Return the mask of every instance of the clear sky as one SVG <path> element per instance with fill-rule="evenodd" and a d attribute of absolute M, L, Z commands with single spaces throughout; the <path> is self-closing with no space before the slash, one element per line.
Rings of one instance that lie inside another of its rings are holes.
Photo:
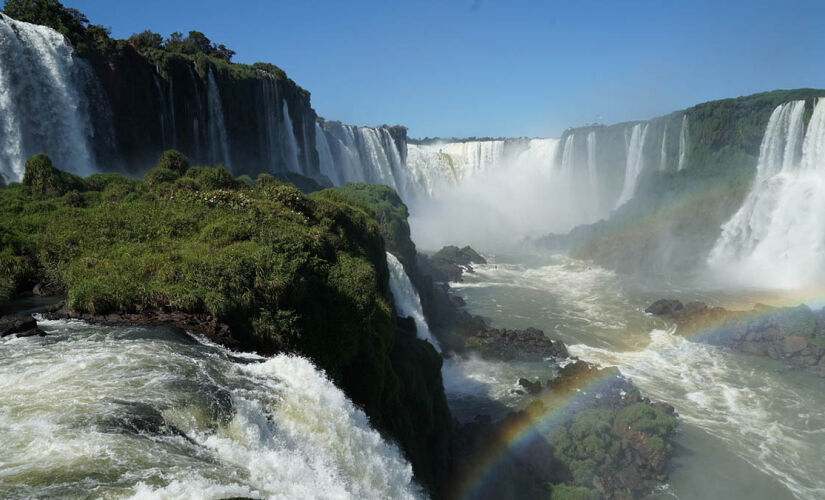
<path fill-rule="evenodd" d="M 647 118 L 716 98 L 731 97 L 778 88 L 825 87 L 825 1 L 666 1 L 498 1 L 488 0 L 398 1 L 130 0 L 63 0 L 64 4 L 82 10 L 92 22 L 111 27 L 114 36 L 125 37 L 148 28 L 167 36 L 171 31 L 197 30 L 237 51 L 236 62 L 272 61 L 312 94 L 313 107 L 323 117 L 360 125 L 401 124 L 409 127 L 411 136 L 557 136 L 565 127 L 594 122 L 606 123 Z"/>

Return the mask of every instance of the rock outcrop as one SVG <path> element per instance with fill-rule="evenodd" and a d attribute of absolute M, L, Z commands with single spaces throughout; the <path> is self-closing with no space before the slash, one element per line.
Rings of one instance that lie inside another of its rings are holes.
<path fill-rule="evenodd" d="M 825 377 L 825 309 L 815 312 L 806 306 L 775 308 L 758 304 L 750 311 L 733 311 L 718 307 L 711 307 L 701 302 L 690 302 L 685 304 L 677 300 L 662 299 L 657 301 L 645 310 L 649 313 L 677 323 L 677 333 L 690 336 L 696 340 L 737 350 L 748 354 L 768 357 L 811 369 Z"/>

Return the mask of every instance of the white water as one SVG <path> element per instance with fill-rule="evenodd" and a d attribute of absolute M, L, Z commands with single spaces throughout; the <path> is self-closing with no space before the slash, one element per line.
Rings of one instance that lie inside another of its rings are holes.
<path fill-rule="evenodd" d="M 395 188 L 404 199 L 415 195 L 419 190 L 419 181 L 414 170 L 405 168 L 405 152 L 401 151 L 388 130 L 383 127 L 360 127 L 331 122 L 326 122 L 322 127 L 316 123 L 316 146 L 319 156 L 321 173 L 325 175 L 338 186 L 349 182 L 362 182 L 386 185 Z"/>
<path fill-rule="evenodd" d="M 825 409 L 817 404 L 822 402 L 821 391 L 807 373 L 798 376 L 775 373 L 768 362 L 685 339 L 670 330 L 652 330 L 649 344 L 645 349 L 623 352 L 591 347 L 583 344 L 568 346 L 571 354 L 604 366 L 617 366 L 651 397 L 672 404 L 683 420 L 704 430 L 724 442 L 726 446 L 762 472 L 776 478 L 800 499 L 825 498 L 825 482 L 821 474 L 821 448 L 825 423 Z"/>
<path fill-rule="evenodd" d="M 551 337 L 564 339 L 572 355 L 606 366 L 616 366 L 639 387 L 646 396 L 672 404 L 682 419 L 682 430 L 675 438 L 682 451 L 676 456 L 668 485 L 650 495 L 655 498 L 701 499 L 705 498 L 796 499 L 824 498 L 825 482 L 821 473 L 821 450 L 825 443 L 825 381 L 808 371 L 783 369 L 782 363 L 695 342 L 678 335 L 641 311 L 651 300 L 648 291 L 637 296 L 617 274 L 567 257 L 554 257 L 530 266 L 496 261 L 481 267 L 452 288 L 467 301 L 469 311 L 492 319 L 494 326 L 522 328 L 529 326 L 541 327 Z M 444 378 L 451 406 L 466 418 L 473 418 L 472 408 L 467 408 L 468 393 L 483 396 L 514 409 L 525 402 L 514 394 L 516 378 L 524 376 L 532 380 L 544 380 L 554 373 L 555 366 L 528 366 L 510 367 L 478 360 L 445 363 Z M 487 408 L 476 401 L 476 406 L 499 416 L 504 411 L 489 402 Z"/>
<path fill-rule="evenodd" d="M 667 153 L 666 145 L 667 137 L 667 125 L 666 123 L 664 128 L 662 136 L 662 140 L 660 150 L 660 155 L 659 170 L 662 171 L 666 169 Z"/>
<path fill-rule="evenodd" d="M 415 498 L 423 494 L 412 478 L 412 469 L 397 449 L 370 428 L 366 415 L 305 358 L 283 355 L 268 359 L 252 355 L 235 354 L 206 342 L 197 342 L 162 329 L 91 326 L 77 321 L 44 321 L 39 323 L 49 334 L 46 338 L 0 339 L 0 415 L 0 498 L 67 497 L 219 499 L 234 496 L 258 498 Z"/>
<path fill-rule="evenodd" d="M 83 175 L 93 173 L 95 166 L 91 143 L 93 133 L 85 92 L 91 74 L 85 62 L 76 58 L 72 48 L 63 36 L 49 28 L 16 21 L 0 13 L 0 173 L 7 181 L 19 181 L 23 176 L 25 158 L 38 153 L 47 153 L 59 168 Z"/>
<path fill-rule="evenodd" d="M 442 352 L 440 346 L 437 340 L 432 336 L 425 318 L 419 296 L 400 261 L 390 252 L 386 252 L 387 263 L 390 273 L 390 287 L 394 300 L 397 314 L 402 317 L 412 317 L 415 323 L 418 338 L 428 341 L 438 352 Z"/>
<path fill-rule="evenodd" d="M 228 140 L 221 100 L 218 87 L 211 69 L 208 71 L 207 82 L 208 128 L 211 155 L 210 162 L 214 165 L 222 162 L 230 171 L 231 167 Z"/>
<path fill-rule="evenodd" d="M 634 125 L 630 137 L 626 162 L 625 176 L 623 188 L 616 205 L 617 208 L 624 204 L 634 196 L 638 179 L 644 167 L 644 157 L 643 152 L 646 138 L 649 127 L 647 123 L 643 124 L 639 123 Z"/>
<path fill-rule="evenodd" d="M 685 167 L 685 163 L 687 155 L 688 129 L 688 120 L 687 115 L 683 115 L 682 124 L 681 124 L 679 140 L 679 148 L 678 165 L 677 170 L 681 170 Z"/>
<path fill-rule="evenodd" d="M 301 173 L 305 173 L 301 170 L 299 157 L 300 153 L 300 149 L 298 145 L 292 121 L 289 112 L 289 108 L 285 99 L 283 102 L 283 133 L 285 138 L 287 167 L 290 172 Z"/>
<path fill-rule="evenodd" d="M 821 283 L 825 276 L 825 223 L 822 218 L 825 208 L 825 101 L 820 100 L 816 105 L 806 132 L 802 119 L 805 105 L 803 101 L 793 101 L 777 107 L 771 115 L 761 146 L 756 178 L 752 188 L 741 208 L 722 228 L 722 233 L 708 259 L 709 266 L 717 273 L 735 284 L 771 288 L 798 288 Z"/>

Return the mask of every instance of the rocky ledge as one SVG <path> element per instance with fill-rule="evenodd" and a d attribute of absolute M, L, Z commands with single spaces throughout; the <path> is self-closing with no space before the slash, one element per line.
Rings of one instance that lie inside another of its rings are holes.
<path fill-rule="evenodd" d="M 97 315 L 85 313 L 79 313 L 68 309 L 63 301 L 40 313 L 46 319 L 77 319 L 92 324 L 100 324 L 112 326 L 125 325 L 141 325 L 164 326 L 203 334 L 215 341 L 231 347 L 237 345 L 237 341 L 231 336 L 230 327 L 207 314 L 192 314 L 176 311 L 149 310 L 136 313 L 115 313 L 103 315 Z"/>
<path fill-rule="evenodd" d="M 691 336 L 700 341 L 737 350 L 748 354 L 768 357 L 811 369 L 825 377 L 825 310 L 813 311 L 805 305 L 779 308 L 758 305 L 749 311 L 734 311 L 719 307 L 711 307 L 701 302 L 683 303 L 677 300 L 663 299 L 657 301 L 647 308 L 646 312 L 677 323 L 677 333 Z"/>
<path fill-rule="evenodd" d="M 647 489 L 649 480 L 662 481 L 666 479 L 666 465 L 674 450 L 669 440 L 677 425 L 674 409 L 669 405 L 653 402 L 641 396 L 637 388 L 615 368 L 601 369 L 580 359 L 562 367 L 557 376 L 543 385 L 539 382 L 529 383 L 535 395 L 522 411 L 512 412 L 500 421 L 492 422 L 488 417 L 480 416 L 475 421 L 456 427 L 457 447 L 455 459 L 459 462 L 458 470 L 470 474 L 478 457 L 486 457 L 507 450 L 498 461 L 495 484 L 484 485 L 484 496 L 491 498 L 496 496 L 528 498 L 546 497 L 548 492 L 538 485 L 550 485 L 552 498 L 634 498 Z M 514 435 L 524 435 L 518 447 L 509 446 L 509 440 Z"/>
<path fill-rule="evenodd" d="M 525 361 L 539 361 L 549 358 L 568 358 L 569 354 L 563 342 L 547 338 L 543 331 L 533 328 L 518 330 L 493 328 L 485 325 L 464 339 L 464 353 L 476 353 L 487 359 L 496 359 L 504 361 L 518 360 Z"/>

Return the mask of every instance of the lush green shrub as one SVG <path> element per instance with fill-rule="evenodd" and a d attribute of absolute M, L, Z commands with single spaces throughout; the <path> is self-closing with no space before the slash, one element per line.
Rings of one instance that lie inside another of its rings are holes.
<path fill-rule="evenodd" d="M 23 184 L 30 187 L 32 194 L 39 197 L 48 198 L 61 196 L 71 191 L 84 191 L 88 188 L 84 180 L 76 175 L 61 171 L 54 167 L 50 158 L 44 154 L 38 154 L 30 158 L 26 161 L 23 179 Z"/>
<path fill-rule="evenodd" d="M 216 167 L 190 167 L 185 176 L 194 179 L 201 190 L 232 189 L 237 187 L 235 180 L 229 171 L 224 166 L 220 165 Z"/>
<path fill-rule="evenodd" d="M 671 416 L 644 403 L 636 403 L 622 409 L 616 416 L 616 425 L 623 429 L 628 429 L 633 431 L 646 432 L 652 433 L 658 435 L 666 435 L 675 429 L 677 423 L 676 419 Z"/>
<path fill-rule="evenodd" d="M 256 187 L 262 187 L 268 185 L 273 185 L 278 183 L 274 176 L 268 173 L 260 173 L 257 177 L 255 183 Z"/>
<path fill-rule="evenodd" d="M 558 484 L 554 485 L 551 485 L 551 500 L 599 500 L 602 498 L 598 491 L 589 488 L 578 486 L 571 486 L 564 484 Z"/>
<path fill-rule="evenodd" d="M 160 157 L 156 167 L 168 169 L 175 172 L 180 176 L 184 175 L 190 166 L 188 158 L 183 154 L 176 150 L 171 149 L 163 152 Z"/>
<path fill-rule="evenodd" d="M 163 184 L 172 183 L 176 181 L 180 177 L 178 173 L 167 168 L 161 167 L 155 167 L 148 172 L 144 177 L 144 180 L 148 188 L 153 189 L 158 187 Z"/>
<path fill-rule="evenodd" d="M 235 179 L 237 185 L 241 186 L 241 185 L 246 187 L 251 188 L 255 186 L 255 183 L 249 175 L 243 175 L 240 176 Z"/>

